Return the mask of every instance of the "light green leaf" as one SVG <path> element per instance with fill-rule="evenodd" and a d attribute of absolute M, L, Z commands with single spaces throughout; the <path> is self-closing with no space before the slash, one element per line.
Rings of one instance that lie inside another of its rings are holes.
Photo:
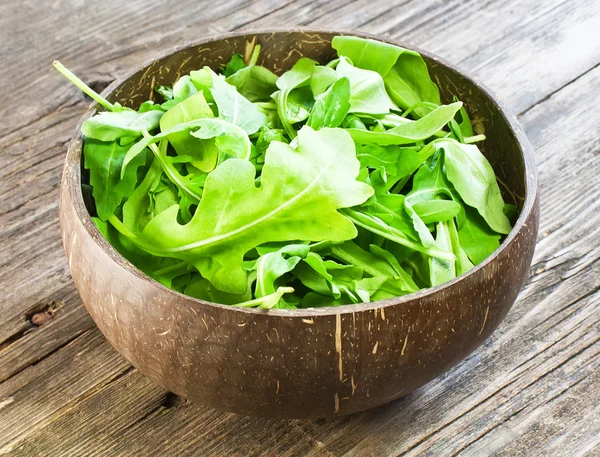
<path fill-rule="evenodd" d="M 309 118 L 306 124 L 317 130 L 326 127 L 338 127 L 344 119 L 350 108 L 350 84 L 347 78 L 340 78 L 335 82 L 323 93 L 317 97 Z"/>
<path fill-rule="evenodd" d="M 432 287 L 442 284 L 455 278 L 456 277 L 455 264 L 455 259 L 451 260 L 430 257 L 429 260 L 430 282 Z M 452 252 L 452 243 L 447 223 L 441 222 L 436 225 L 436 236 L 435 243 L 438 248 L 449 253 Z"/>
<path fill-rule="evenodd" d="M 121 146 L 117 140 L 110 142 L 100 141 L 86 137 L 83 148 L 84 165 L 90 172 L 90 183 L 98 217 L 105 222 L 111 216 L 124 199 L 132 193 L 137 181 L 137 168 L 144 163 L 145 155 L 138 155 L 127 170 L 125 174 L 121 177 L 121 168 L 129 146 Z"/>
<path fill-rule="evenodd" d="M 350 83 L 350 101 L 351 107 L 349 113 L 385 114 L 397 108 L 387 94 L 384 85 L 381 75 L 373 71 L 361 69 L 354 66 L 345 57 L 341 57 L 338 65 L 335 69 L 339 77 L 346 77 Z"/>
<path fill-rule="evenodd" d="M 477 209 L 479 213 L 493 230 L 502 234 L 508 234 L 511 229 L 510 222 L 503 212 L 504 202 L 493 169 L 488 161 L 475 145 L 462 144 L 452 139 L 446 139 L 436 141 L 436 146 L 445 150 L 444 161 L 447 176 L 462 199 L 466 204 Z"/>
<path fill-rule="evenodd" d="M 256 278 L 255 297 L 259 298 L 276 292 L 276 282 L 280 277 L 294 269 L 298 262 L 309 254 L 310 247 L 305 244 L 289 244 L 276 251 L 263 254 L 251 265 L 250 270 L 256 271 Z"/>
<path fill-rule="evenodd" d="M 157 129 L 164 112 L 157 110 L 152 110 L 141 113 L 130 110 L 125 110 L 118 112 L 101 112 L 86 120 L 82 126 L 81 130 L 83 135 L 89 138 L 107 142 L 111 142 L 120 138 L 136 138 L 142 135 L 143 130 L 151 131 Z"/>
<path fill-rule="evenodd" d="M 440 101 L 439 90 L 430 77 L 427 66 L 419 53 L 404 48 L 374 40 L 356 37 L 338 36 L 332 40 L 332 47 L 338 51 L 338 55 L 349 57 L 357 67 L 378 72 L 384 79 L 386 89 L 390 97 L 400 108 L 405 109 L 422 102 L 428 102 L 439 105 Z M 418 107 L 414 111 L 418 116 L 422 117 L 429 111 L 425 108 Z"/>
<path fill-rule="evenodd" d="M 375 143 L 383 146 L 394 144 L 400 145 L 413 143 L 428 139 L 449 123 L 456 113 L 462 106 L 462 102 L 458 102 L 448 105 L 443 105 L 418 120 L 402 124 L 389 130 L 378 132 L 353 128 L 347 129 L 356 142 L 364 144 Z"/>
<path fill-rule="evenodd" d="M 461 228 L 458 233 L 460 244 L 470 259 L 474 264 L 479 264 L 493 253 L 500 246 L 500 235 L 491 230 L 480 215 L 473 208 L 466 208 L 466 218 Z"/>
<path fill-rule="evenodd" d="M 254 247 L 267 242 L 301 240 L 319 241 L 323 240 L 342 241 L 356 236 L 356 230 L 352 223 L 335 210 L 361 204 L 374 192 L 371 187 L 354 179 L 360 170 L 351 139 L 343 130 L 324 129 L 317 132 L 305 126 L 300 132 L 297 149 L 274 141 L 267 151 L 260 187 L 254 186 L 255 168 L 247 161 L 236 159 L 227 160 L 213 171 L 207 178 L 202 199 L 191 222 L 183 226 L 177 223 L 176 208 L 165 211 L 152 220 L 144 229 L 142 242 L 145 248 L 158 255 L 182 258 L 192 263 L 219 289 L 233 293 L 243 292 L 246 274 L 241 267 L 243 255 Z"/>

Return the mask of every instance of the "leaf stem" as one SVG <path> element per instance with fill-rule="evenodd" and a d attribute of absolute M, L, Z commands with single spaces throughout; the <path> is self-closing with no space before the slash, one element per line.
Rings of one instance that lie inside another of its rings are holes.
<path fill-rule="evenodd" d="M 463 140 L 465 144 L 470 144 L 486 140 L 486 136 L 483 134 L 478 134 L 480 135 L 476 135 L 468 137 L 464 137 Z"/>
<path fill-rule="evenodd" d="M 167 267 L 154 271 L 153 273 L 158 276 L 175 272 L 181 271 L 182 274 L 188 272 L 188 269 L 189 265 L 187 262 L 183 261 L 179 263 L 168 267 Z"/>
<path fill-rule="evenodd" d="M 249 66 L 253 66 L 257 63 L 259 55 L 261 49 L 261 45 L 259 44 L 255 44 L 250 58 L 248 63 L 246 64 Z"/>
<path fill-rule="evenodd" d="M 100 95 L 88 86 L 80 79 L 57 60 L 54 60 L 53 65 L 57 70 L 77 87 L 94 100 L 105 108 L 110 111 L 115 111 L 115 106 Z"/>
<path fill-rule="evenodd" d="M 289 287 L 280 287 L 273 293 L 268 295 L 244 302 L 233 305 L 231 305 L 235 307 L 246 308 L 254 307 L 270 309 L 276 305 L 281 297 L 286 293 L 293 293 L 295 288 Z"/>
<path fill-rule="evenodd" d="M 184 183 L 182 183 L 178 176 L 179 174 L 173 167 L 168 164 L 163 155 L 155 143 L 152 143 L 148 146 L 154 154 L 157 159 L 160 163 L 163 169 L 171 181 L 179 188 L 197 201 L 201 201 L 201 196 L 196 195 L 195 193 L 186 187 Z M 146 129 L 142 129 L 142 133 L 145 138 L 152 137 Z"/>
<path fill-rule="evenodd" d="M 130 231 L 123 223 L 115 214 L 114 214 L 110 216 L 108 220 L 120 233 L 128 238 L 133 240 L 133 239 L 137 238 L 137 235 Z"/>

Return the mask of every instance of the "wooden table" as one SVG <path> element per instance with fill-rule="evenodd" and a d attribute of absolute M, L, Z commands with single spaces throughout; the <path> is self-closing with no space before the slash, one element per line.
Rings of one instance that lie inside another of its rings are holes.
<path fill-rule="evenodd" d="M 549 0 L 293 1 L 252 1 L 222 0 L 215 2 L 142 0 L 66 1 L 3 0 L 0 9 L 0 400 L 0 455 L 36 456 L 329 455 L 465 455 L 600 455 L 600 2 L 596 0 Z M 315 421 L 273 421 L 227 414 L 186 402 L 152 384 L 112 349 L 92 322 L 74 288 L 62 250 L 58 219 L 58 187 L 67 143 L 88 101 L 50 66 L 57 57 L 98 90 L 128 70 L 180 43 L 231 30 L 294 25 L 357 29 L 409 42 L 438 54 L 487 83 L 520 118 L 535 148 L 541 183 L 542 211 L 540 234 L 530 277 L 517 303 L 494 335 L 462 364 L 417 392 L 383 407 L 349 417 Z"/>

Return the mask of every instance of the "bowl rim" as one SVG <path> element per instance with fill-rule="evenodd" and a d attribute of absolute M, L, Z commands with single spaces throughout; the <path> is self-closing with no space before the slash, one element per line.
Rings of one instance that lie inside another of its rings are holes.
<path fill-rule="evenodd" d="M 189 41 L 145 62 L 118 78 L 103 90 L 101 94 L 104 98 L 131 77 L 155 62 L 177 53 L 184 49 L 222 40 L 247 36 L 297 32 L 320 34 L 345 35 L 371 39 L 416 51 L 442 66 L 447 67 L 460 75 L 473 84 L 489 98 L 498 109 L 516 140 L 523 158 L 525 177 L 525 198 L 522 209 L 517 220 L 509 233 L 497 249 L 483 261 L 467 272 L 442 284 L 405 295 L 378 301 L 317 308 L 289 309 L 281 309 L 243 308 L 206 301 L 189 296 L 169 288 L 150 277 L 132 264 L 113 247 L 102 235 L 94 223 L 84 203 L 81 185 L 81 159 L 83 155 L 81 127 L 84 121 L 94 114 L 98 106 L 96 102 L 91 103 L 78 122 L 75 133 L 70 140 L 66 156 L 63 177 L 77 216 L 88 234 L 109 257 L 124 269 L 143 280 L 149 281 L 156 287 L 187 300 L 190 304 L 213 307 L 234 312 L 295 318 L 309 318 L 319 316 L 329 316 L 376 310 L 393 306 L 414 304 L 424 298 L 449 288 L 475 274 L 492 262 L 507 248 L 526 225 L 526 221 L 533 210 L 539 193 L 537 169 L 535 164 L 533 148 L 520 124 L 514 115 L 489 88 L 472 76 L 436 55 L 412 45 L 407 46 L 396 40 L 364 32 L 340 29 L 321 29 L 302 27 L 284 28 L 252 29 L 211 35 L 196 41 Z"/>

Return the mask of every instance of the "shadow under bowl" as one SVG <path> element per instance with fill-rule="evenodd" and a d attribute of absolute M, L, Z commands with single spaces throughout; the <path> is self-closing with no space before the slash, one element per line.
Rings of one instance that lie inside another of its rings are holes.
<path fill-rule="evenodd" d="M 353 413 L 386 403 L 417 389 L 464 359 L 494 331 L 515 301 L 528 274 L 537 235 L 539 214 L 538 187 L 532 149 L 515 118 L 481 85 L 432 54 L 421 51 L 446 103 L 456 96 L 464 102 L 477 129 L 484 129 L 487 137 L 482 149 L 503 184 L 506 201 L 517 204 L 520 215 L 513 229 L 493 255 L 467 273 L 443 285 L 401 297 L 373 303 L 304 310 L 274 310 L 240 309 L 194 299 L 164 287 L 131 265 L 101 235 L 88 214 L 82 194 L 82 147 L 81 124 L 96 111 L 95 103 L 83 116 L 67 152 L 61 189 L 60 216 L 63 241 L 73 280 L 88 311 L 109 342 L 142 373 L 172 392 L 202 404 L 230 412 L 276 418 L 314 418 Z M 324 63 L 335 56 L 330 40 L 337 34 L 364 35 L 326 31 L 295 30 L 232 34 L 186 46 L 148 64 L 110 85 L 104 93 L 108 100 L 135 108 L 152 96 L 155 85 L 173 83 L 179 76 L 207 65 L 217 70 L 233 53 L 244 52 L 247 43 L 255 40 L 263 46 L 259 63 L 281 74 L 303 55 Z"/>

